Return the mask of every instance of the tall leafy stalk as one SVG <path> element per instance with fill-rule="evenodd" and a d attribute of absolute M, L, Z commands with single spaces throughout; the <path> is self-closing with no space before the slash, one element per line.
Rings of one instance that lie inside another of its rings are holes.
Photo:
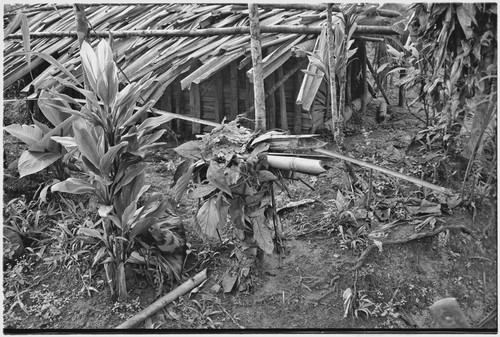
<path fill-rule="evenodd" d="M 140 108 L 136 105 L 142 91 L 148 89 L 153 80 L 146 77 L 137 82 L 130 83 L 120 91 L 116 66 L 111 48 L 106 41 L 100 41 L 95 52 L 85 40 L 81 46 L 81 55 L 83 70 L 90 86 L 88 90 L 81 88 L 80 84 L 61 79 L 58 81 L 80 93 L 86 98 L 86 104 L 81 105 L 69 96 L 53 91 L 48 92 L 53 98 L 76 105 L 79 109 L 67 107 L 63 110 L 75 117 L 72 126 L 74 136 L 52 137 L 52 139 L 67 148 L 77 148 L 80 154 L 79 159 L 86 172 L 86 179 L 71 177 L 52 186 L 51 190 L 76 194 L 90 193 L 97 196 L 100 220 L 91 226 L 80 228 L 80 235 L 91 239 L 101 246 L 94 259 L 94 264 L 103 262 L 112 293 L 117 295 L 123 301 L 127 296 L 125 273 L 125 264 L 139 257 L 138 241 L 140 236 L 157 223 L 168 209 L 169 203 L 154 195 L 146 199 L 142 208 L 137 203 L 150 186 L 145 183 L 145 159 L 152 147 L 164 144 L 157 142 L 165 130 L 154 131 L 155 128 L 172 119 L 165 116 L 146 118 L 149 103 Z"/>

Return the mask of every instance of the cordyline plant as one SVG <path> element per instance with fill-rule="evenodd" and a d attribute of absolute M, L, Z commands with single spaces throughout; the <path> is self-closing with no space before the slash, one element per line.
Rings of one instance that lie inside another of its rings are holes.
<path fill-rule="evenodd" d="M 161 225 L 171 238 L 177 238 L 169 230 L 180 225 L 180 219 L 171 214 L 168 201 L 163 200 L 157 195 L 153 195 L 145 200 L 141 208 L 138 201 L 150 187 L 145 181 L 145 159 L 152 147 L 164 144 L 157 142 L 165 130 L 154 131 L 155 128 L 172 119 L 164 116 L 146 118 L 148 103 L 138 109 L 136 105 L 142 92 L 152 84 L 152 79 L 145 77 L 138 82 L 130 83 L 120 91 L 116 64 L 113 60 L 112 50 L 106 41 L 100 41 L 95 53 L 88 43 L 83 42 L 80 53 L 84 73 L 91 88 L 83 89 L 78 85 L 62 79 L 57 80 L 82 94 L 87 102 L 83 106 L 71 97 L 53 90 L 49 92 L 52 97 L 79 107 L 79 110 L 65 106 L 53 106 L 77 118 L 72 122 L 73 136 L 53 137 L 51 138 L 68 149 L 76 148 L 79 150 L 81 162 L 87 172 L 86 179 L 71 177 L 52 186 L 52 192 L 64 192 L 76 194 L 93 194 L 98 199 L 100 220 L 90 225 L 82 226 L 79 232 L 81 236 L 98 244 L 100 248 L 94 258 L 94 264 L 103 263 L 112 293 L 123 300 L 127 297 L 125 273 L 125 264 L 132 262 L 145 262 L 145 256 L 151 254 L 151 247 L 141 240 L 141 235 L 151 233 Z M 152 261 L 149 255 L 147 261 L 165 269 L 172 277 L 181 269 L 177 260 L 170 260 L 159 254 Z M 180 242 L 172 239 L 174 246 Z"/>
<path fill-rule="evenodd" d="M 249 151 L 250 145 L 256 134 L 243 127 L 239 126 L 236 120 L 213 129 L 210 134 L 204 135 L 200 141 L 185 142 L 174 150 L 186 158 L 179 166 L 175 174 L 172 192 L 175 199 L 179 200 L 186 191 L 191 180 L 195 183 L 195 188 L 189 196 L 199 200 L 199 205 L 191 223 L 194 229 L 204 237 L 218 237 L 220 230 L 231 225 L 234 236 L 248 244 L 247 249 L 257 246 L 270 255 L 274 250 L 273 235 L 273 224 L 272 183 L 278 181 L 278 177 L 268 169 L 266 156 L 261 154 L 269 148 L 269 144 L 259 144 Z"/>

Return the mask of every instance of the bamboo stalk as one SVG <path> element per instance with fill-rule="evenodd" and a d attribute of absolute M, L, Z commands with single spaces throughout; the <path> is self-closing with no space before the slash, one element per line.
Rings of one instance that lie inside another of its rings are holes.
<path fill-rule="evenodd" d="M 339 138 L 341 134 L 339 126 L 341 121 L 338 111 L 337 103 L 336 84 L 335 74 L 336 62 L 334 53 L 335 49 L 334 37 L 332 23 L 332 4 L 328 4 L 327 19 L 327 32 L 328 54 L 329 78 L 329 82 L 331 101 L 332 125 L 332 134 L 335 140 L 339 144 Z"/>
<path fill-rule="evenodd" d="M 262 54 L 261 48 L 259 20 L 258 13 L 258 8 L 256 4 L 248 4 L 250 20 L 251 49 L 253 69 L 253 77 L 255 115 L 255 131 L 262 131 L 266 130 L 266 124 L 265 95 L 263 77 Z"/>
<path fill-rule="evenodd" d="M 284 130 L 288 130 L 287 110 L 286 107 L 286 96 L 285 91 L 284 80 L 283 83 L 279 86 L 280 118 L 280 128 Z M 278 84 L 283 78 L 283 70 L 282 66 L 280 66 L 277 71 L 278 80 Z"/>
<path fill-rule="evenodd" d="M 385 168 L 353 158 L 345 156 L 341 154 L 326 150 L 322 149 L 315 149 L 316 152 L 332 157 L 337 158 L 351 162 L 361 166 L 373 169 L 378 171 L 413 183 L 419 186 L 425 187 L 431 189 L 449 196 L 454 195 L 454 192 L 451 190 L 425 181 L 417 178 L 413 177 Z"/>
<path fill-rule="evenodd" d="M 250 27 L 246 26 L 240 27 L 207 28 L 203 29 L 179 29 L 157 30 L 130 30 L 90 31 L 88 36 L 105 38 L 110 35 L 115 38 L 126 37 L 179 37 L 202 36 L 231 35 L 250 34 Z M 260 33 L 276 33 L 299 34 L 320 34 L 322 30 L 322 26 L 286 25 L 276 25 L 272 26 L 260 26 Z M 356 26 L 355 34 L 368 35 L 397 35 L 400 34 L 391 27 L 385 26 L 361 26 Z M 30 38 L 53 38 L 70 37 L 77 38 L 77 31 L 54 31 L 52 32 L 30 32 Z M 22 33 L 6 35 L 3 40 L 22 39 Z"/>
<path fill-rule="evenodd" d="M 207 279 L 207 269 L 205 269 L 188 280 L 178 287 L 164 296 L 123 323 L 116 327 L 116 329 L 129 329 L 135 327 L 140 323 L 160 310 L 170 303 L 186 293 L 200 284 Z"/>

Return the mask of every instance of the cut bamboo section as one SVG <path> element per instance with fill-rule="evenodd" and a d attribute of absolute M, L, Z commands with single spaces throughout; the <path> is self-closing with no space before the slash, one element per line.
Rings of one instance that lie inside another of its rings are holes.
<path fill-rule="evenodd" d="M 267 161 L 270 167 L 278 169 L 290 171 L 303 173 L 311 175 L 318 175 L 325 172 L 328 168 L 327 164 L 320 160 L 304 158 L 295 157 L 279 156 L 267 155 Z"/>

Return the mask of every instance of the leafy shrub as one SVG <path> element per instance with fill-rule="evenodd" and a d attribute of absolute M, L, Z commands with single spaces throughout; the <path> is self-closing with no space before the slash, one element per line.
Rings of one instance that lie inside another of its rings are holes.
<path fill-rule="evenodd" d="M 58 82 L 82 94 L 86 100 L 85 104 L 52 89 L 42 93 L 45 97 L 65 103 L 49 105 L 50 112 L 69 113 L 73 135 L 54 136 L 50 138 L 64 147 L 68 152 L 79 151 L 78 163 L 85 171 L 85 177 L 72 177 L 52 185 L 51 191 L 78 194 L 92 194 L 97 198 L 99 219 L 95 221 L 86 221 L 79 226 L 78 236 L 88 242 L 96 244 L 100 247 L 93 259 L 94 264 L 103 263 L 112 293 L 118 295 L 121 301 L 127 298 L 125 271 L 125 263 L 150 261 L 159 265 L 166 271 L 171 272 L 172 266 L 178 268 L 177 264 L 167 263 L 161 258 L 161 254 L 169 253 L 184 245 L 183 239 L 173 230 L 183 224 L 172 212 L 169 202 L 156 195 L 149 196 L 140 207 L 139 202 L 150 186 L 145 181 L 145 160 L 149 155 L 149 150 L 156 146 L 165 144 L 157 142 L 165 130 L 153 131 L 160 125 L 172 119 L 172 117 L 146 117 L 151 103 L 136 107 L 141 95 L 154 81 L 147 76 L 137 82 L 131 83 L 119 90 L 118 73 L 111 48 L 106 41 L 100 41 L 95 53 L 88 43 L 83 42 L 80 52 L 84 73 L 90 87 L 84 89 L 72 75 L 66 71 L 71 81 L 58 78 Z M 152 227 L 161 225 L 162 235 L 160 239 L 173 238 L 177 239 L 162 243 L 168 246 L 163 251 L 144 247 L 141 237 L 149 234 Z M 150 254 L 157 254 L 158 258 L 154 261 L 150 258 Z M 172 273 L 178 276 L 179 271 Z"/>

